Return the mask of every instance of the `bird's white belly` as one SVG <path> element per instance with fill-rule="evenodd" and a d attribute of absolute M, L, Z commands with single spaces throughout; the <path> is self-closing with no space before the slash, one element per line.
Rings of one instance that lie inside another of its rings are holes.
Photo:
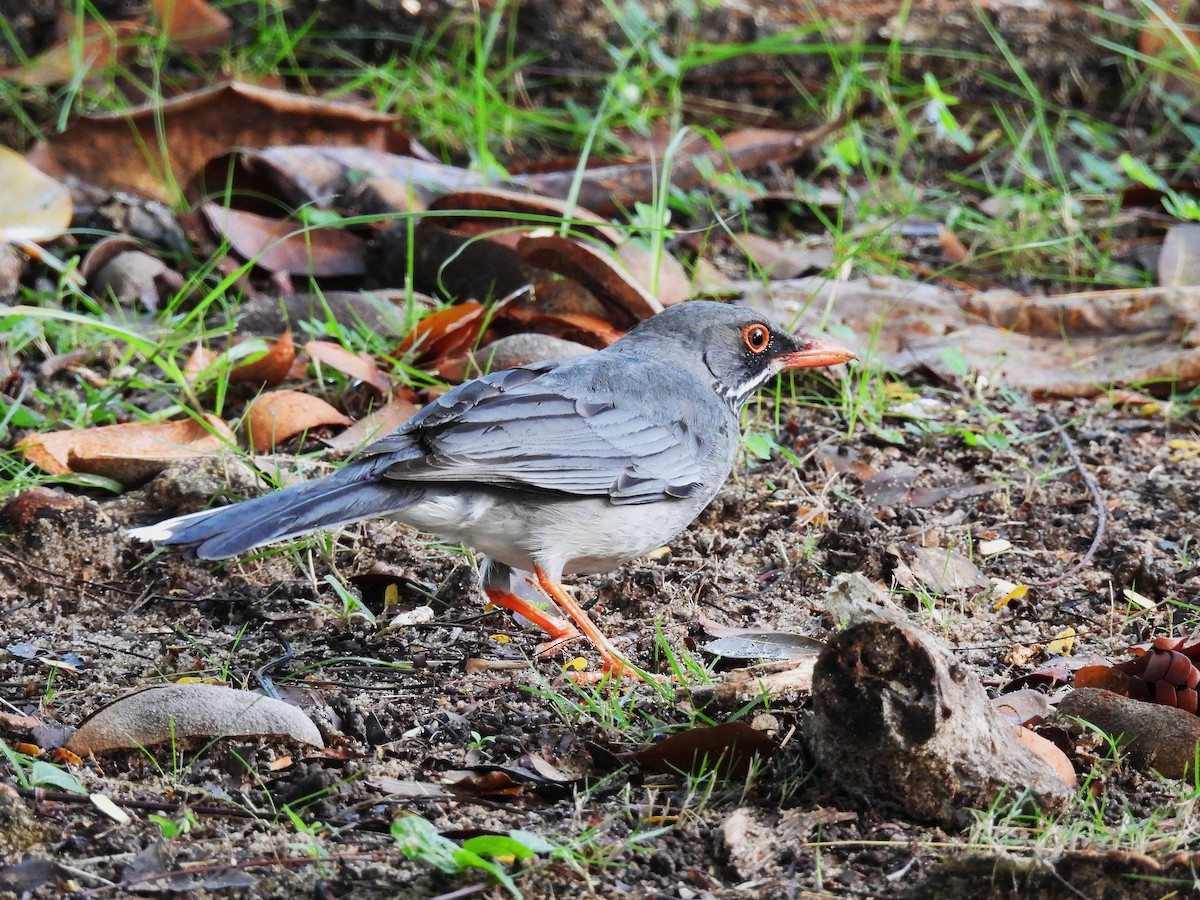
<path fill-rule="evenodd" d="M 538 565 L 545 570 L 587 574 L 609 571 L 624 561 L 640 557 L 668 542 L 694 518 L 704 506 L 695 500 L 674 500 L 651 505 L 615 505 L 602 498 L 553 498 L 543 494 L 532 504 L 527 494 L 518 502 L 505 493 L 432 488 L 421 501 L 398 511 L 393 518 L 448 540 L 464 543 L 500 562 L 528 572 Z"/>

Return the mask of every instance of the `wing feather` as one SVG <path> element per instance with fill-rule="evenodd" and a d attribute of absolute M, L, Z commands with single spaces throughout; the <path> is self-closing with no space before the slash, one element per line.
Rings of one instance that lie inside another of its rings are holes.
<path fill-rule="evenodd" d="M 396 459 L 383 473 L 388 480 L 425 482 L 472 482 L 588 496 L 603 496 L 618 504 L 637 504 L 691 496 L 703 489 L 705 461 L 712 447 L 711 436 L 729 430 L 719 404 L 705 404 L 694 383 L 655 361 L 635 360 L 623 368 L 615 384 L 611 366 L 604 371 L 604 384 L 597 384 L 598 367 L 588 365 L 585 357 L 564 363 L 506 370 L 451 390 L 400 429 L 366 450 L 368 456 L 395 454 Z M 678 409 L 689 409 L 692 428 L 682 415 L 665 415 L 661 398 L 669 396 Z"/>

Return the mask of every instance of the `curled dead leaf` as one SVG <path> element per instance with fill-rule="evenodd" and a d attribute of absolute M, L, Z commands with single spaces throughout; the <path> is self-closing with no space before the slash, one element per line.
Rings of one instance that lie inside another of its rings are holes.
<path fill-rule="evenodd" d="M 209 368 L 215 364 L 219 357 L 218 353 L 198 343 L 184 364 L 183 371 L 189 382 L 192 382 Z"/>
<path fill-rule="evenodd" d="M 232 146 L 257 147 L 292 144 L 312 144 L 329 146 L 361 145 L 408 150 L 410 142 L 396 130 L 397 118 L 359 105 L 323 100 L 236 82 L 230 82 L 129 110 L 73 119 L 67 130 L 37 145 L 29 154 L 30 161 L 52 175 L 74 174 L 83 181 L 107 187 L 125 189 L 161 200 L 170 200 L 174 186 L 185 183 L 208 160 Z"/>
<path fill-rule="evenodd" d="M 317 747 L 324 747 L 323 739 L 313 722 L 297 707 L 259 694 L 215 685 L 196 683 L 146 688 L 120 698 L 96 711 L 83 723 L 67 745 L 68 750 L 84 756 L 116 749 L 133 749 L 177 741 L 186 744 L 217 737 L 250 736 L 280 736 Z"/>
<path fill-rule="evenodd" d="M 282 383 L 288 376 L 296 356 L 296 352 L 291 331 L 285 331 L 268 349 L 266 353 L 251 361 L 237 366 L 230 372 L 229 381 L 236 383 L 256 384 L 272 387 Z"/>
<path fill-rule="evenodd" d="M 633 279 L 620 263 L 609 254 L 579 241 L 554 235 L 523 238 L 518 245 L 518 253 L 529 264 L 560 274 L 577 281 L 612 308 L 626 317 L 626 322 L 616 324 L 631 324 L 648 318 L 663 310 L 663 304 Z"/>
<path fill-rule="evenodd" d="M 143 24 L 131 21 L 89 21 L 84 23 L 69 36 L 61 39 L 34 58 L 22 65 L 9 68 L 0 73 L 0 77 L 32 87 L 47 87 L 74 82 L 83 79 L 92 68 L 105 69 L 125 60 L 137 51 L 140 41 L 144 41 L 151 30 Z"/>
<path fill-rule="evenodd" d="M 296 390 L 279 390 L 261 394 L 251 403 L 246 416 L 251 446 L 258 452 L 266 452 L 292 437 L 310 429 L 324 425 L 351 425 L 351 419 L 320 398 Z"/>
<path fill-rule="evenodd" d="M 399 357 L 416 350 L 420 361 L 463 353 L 476 343 L 483 320 L 485 308 L 481 303 L 471 300 L 441 309 L 421 319 L 397 347 L 393 355 Z"/>
<path fill-rule="evenodd" d="M 508 217 L 489 216 L 482 220 L 496 229 L 510 225 L 515 221 L 523 224 L 556 225 L 564 221 L 568 222 L 572 230 L 588 234 L 604 241 L 614 247 L 622 243 L 622 235 L 609 221 L 577 205 L 569 205 L 563 200 L 510 190 L 487 187 L 472 187 L 451 192 L 430 203 L 429 210 L 462 215 L 439 215 L 439 221 L 451 223 L 472 218 L 472 212 L 508 213 Z"/>
<path fill-rule="evenodd" d="M 1034 753 L 1050 766 L 1059 779 L 1068 785 L 1074 786 L 1077 781 L 1075 769 L 1067 755 L 1054 743 L 1027 728 L 1017 725 L 1013 725 L 1014 733 L 1021 744 Z"/>
<path fill-rule="evenodd" d="M 692 728 L 672 735 L 630 755 L 645 771 L 667 774 L 686 773 L 692 774 L 716 770 L 725 777 L 746 775 L 755 756 L 766 759 L 774 752 L 775 743 L 768 735 L 743 722 L 729 722 L 717 726 Z"/>
<path fill-rule="evenodd" d="M 397 396 L 364 418 L 359 420 L 336 436 L 322 441 L 327 447 L 338 452 L 350 452 L 388 434 L 407 421 L 419 410 L 418 406 L 407 397 Z"/>
<path fill-rule="evenodd" d="M 841 122 L 835 120 L 805 132 L 751 128 L 743 129 L 720 136 L 719 142 L 699 141 L 686 146 L 676 155 L 670 168 L 671 184 L 684 189 L 700 186 L 715 174 L 752 168 L 770 162 L 785 163 L 798 157 L 842 126 Z M 508 180 L 510 184 L 547 196 L 562 197 L 577 195 L 579 203 L 598 214 L 608 214 L 622 208 L 632 208 L 636 202 L 650 200 L 659 188 L 662 175 L 661 158 L 594 168 L 579 173 L 571 170 L 518 175 Z"/>
<path fill-rule="evenodd" d="M 127 485 L 146 480 L 177 460 L 213 454 L 234 442 L 233 434 L 224 420 L 214 415 L 206 415 L 200 418 L 158 423 L 131 423 L 30 435 L 17 444 L 27 460 L 53 475 L 83 472 L 106 476 Z"/>
<path fill-rule="evenodd" d="M 627 240 L 616 249 L 616 256 L 634 281 L 646 289 L 666 308 L 687 300 L 692 294 L 691 280 L 680 262 L 668 252 L 654 254 L 649 246 L 635 240 Z"/>
<path fill-rule="evenodd" d="M 110 297 L 119 305 L 128 306 L 138 303 L 146 310 L 152 312 L 158 309 L 164 293 L 169 293 L 173 272 L 162 259 L 150 252 L 139 242 L 119 235 L 99 241 L 81 262 L 80 273 L 88 280 L 92 295 L 101 298 Z"/>
<path fill-rule="evenodd" d="M 307 342 L 304 348 L 310 357 L 334 369 L 361 381 L 374 389 L 380 394 L 385 394 L 391 389 L 391 383 L 386 374 L 379 369 L 372 357 L 366 354 L 356 354 L 331 341 L 314 341 Z"/>
<path fill-rule="evenodd" d="M 223 207 L 215 203 L 205 203 L 200 210 L 213 234 L 225 239 L 241 257 L 268 271 L 300 276 L 327 277 L 359 276 L 366 273 L 365 242 L 353 233 L 340 229 L 307 227 L 292 219 L 264 216 L 256 213 Z"/>
<path fill-rule="evenodd" d="M 502 313 L 505 320 L 518 323 L 522 326 L 531 326 L 534 333 L 541 333 L 553 337 L 571 340 L 598 348 L 609 346 L 621 337 L 624 332 L 616 328 L 604 318 L 584 312 L 543 311 L 536 306 L 520 304 L 512 304 Z"/>

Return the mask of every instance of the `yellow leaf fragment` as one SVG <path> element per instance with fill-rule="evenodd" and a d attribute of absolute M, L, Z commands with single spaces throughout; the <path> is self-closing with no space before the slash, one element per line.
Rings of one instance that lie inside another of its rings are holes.
<path fill-rule="evenodd" d="M 1067 627 L 1059 632 L 1054 640 L 1050 641 L 1048 645 L 1048 651 L 1053 655 L 1068 655 L 1073 647 L 1076 635 L 1076 633 L 1073 627 Z"/>
<path fill-rule="evenodd" d="M 1169 457 L 1169 461 L 1174 462 L 1178 462 L 1195 458 L 1200 457 L 1200 440 L 1186 439 L 1174 439 L 1168 442 L 1168 447 L 1175 452 Z"/>
<path fill-rule="evenodd" d="M 994 609 L 1002 609 L 1012 601 L 1022 599 L 1028 591 L 1028 585 L 1014 583 L 998 578 L 991 578 L 991 590 L 992 596 L 997 598 L 994 604 Z"/>

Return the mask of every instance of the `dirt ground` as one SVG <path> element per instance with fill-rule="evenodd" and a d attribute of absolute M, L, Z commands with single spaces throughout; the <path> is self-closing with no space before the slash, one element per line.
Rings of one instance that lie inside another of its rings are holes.
<path fill-rule="evenodd" d="M 10 505 L 0 545 L 0 704 L 0 738 L 54 747 L 95 708 L 141 685 L 197 674 L 258 690 L 266 678 L 318 723 L 328 748 L 321 752 L 282 740 L 219 740 L 202 747 L 108 753 L 75 768 L 87 788 L 122 802 L 133 820 L 120 826 L 85 799 L 53 792 L 0 798 L 8 822 L 0 859 L 39 859 L 0 887 L 33 896 L 120 896 L 133 891 L 192 897 L 404 897 L 502 895 L 479 871 L 452 876 L 400 856 L 387 829 L 396 815 L 418 813 L 451 838 L 524 829 L 576 851 L 570 860 L 541 859 L 516 882 L 526 897 L 925 896 L 1158 896 L 1192 887 L 1191 862 L 1076 842 L 1055 848 L 1017 839 L 967 846 L 984 833 L 947 833 L 831 787 L 807 756 L 805 733 L 810 697 L 773 698 L 769 706 L 709 703 L 702 711 L 713 722 L 739 718 L 767 728 L 777 750 L 751 777 L 691 779 L 652 774 L 621 757 L 688 723 L 697 703 L 684 686 L 665 698 L 652 685 L 626 685 L 602 704 L 562 676 L 563 657 L 529 661 L 539 639 L 502 611 L 483 610 L 470 555 L 377 521 L 250 562 L 199 564 L 171 551 L 154 556 L 122 534 L 122 527 L 197 508 L 217 489 L 255 490 L 236 462 L 175 469 L 116 501 L 82 496 L 25 514 Z M 1007 394 L 984 398 L 990 418 L 1019 436 L 1008 450 L 968 448 L 959 432 L 930 430 L 896 447 L 858 431 L 846 442 L 842 416 L 830 403 L 788 409 L 782 443 L 802 460 L 800 468 L 780 456 L 740 467 L 712 505 L 662 555 L 571 584 L 608 634 L 649 670 L 667 668 L 655 652 L 657 627 L 669 647 L 692 652 L 707 640 L 699 620 L 827 637 L 835 624 L 822 608 L 822 595 L 835 573 L 855 571 L 889 586 L 906 546 L 971 547 L 981 538 L 1008 540 L 1012 551 L 974 560 L 984 574 L 1023 583 L 1057 576 L 1084 554 L 1098 525 L 1094 505 L 1059 437 L 1038 417 L 1048 408 L 1063 423 L 1102 492 L 1109 519 L 1097 554 L 1080 574 L 998 610 L 985 590 L 921 598 L 898 591 L 914 621 L 946 638 L 992 692 L 1048 661 L 1047 643 L 1069 625 L 1079 635 L 1073 652 L 1123 657 L 1129 644 L 1194 626 L 1200 583 L 1194 495 L 1200 460 L 1170 461 L 1169 439 L 1196 435 L 1196 414 L 1150 416 L 1097 403 L 1041 405 Z M 1160 813 L 1180 795 L 1171 784 L 1113 765 L 1106 772 L 1101 815 L 1114 830 Z M 378 621 L 346 615 L 324 577 L 333 570 L 358 587 Z M 980 397 L 930 389 L 950 422 L 958 408 L 980 416 Z M 428 604 L 432 621 L 387 629 L 393 616 Z M 858 476 L 883 470 L 895 475 L 886 491 L 865 490 Z M 151 814 L 189 825 L 167 840 Z M 1125 587 L 1155 603 L 1149 611 L 1129 606 Z M 294 804 L 312 834 L 291 825 L 284 804 Z M 399 588 L 395 606 L 381 607 L 386 584 Z M 437 787 L 466 777 L 453 795 Z"/>

